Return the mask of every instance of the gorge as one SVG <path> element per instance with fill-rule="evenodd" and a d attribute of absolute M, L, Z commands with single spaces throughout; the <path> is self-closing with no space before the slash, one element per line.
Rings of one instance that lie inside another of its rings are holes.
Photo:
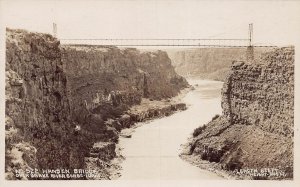
<path fill-rule="evenodd" d="M 26 171 L 65 168 L 70 169 L 74 175 L 64 179 L 164 179 L 218 179 L 223 178 L 246 179 L 293 179 L 294 95 L 294 47 L 255 49 L 256 57 L 252 60 L 245 59 L 245 49 L 215 49 L 142 51 L 134 48 L 118 48 L 114 46 L 103 46 L 78 44 L 74 45 L 60 44 L 60 41 L 49 34 L 36 33 L 15 29 L 6 29 L 5 92 L 5 172 L 7 180 L 48 179 L 60 179 L 50 175 L 43 178 L 32 175 L 21 174 L 21 170 Z M 78 169 L 95 171 L 97 175 L 77 175 Z M 246 174 L 242 172 L 248 169 L 257 173 Z M 187 142 L 181 149 L 180 144 Z M 186 80 L 183 76 L 194 79 Z"/>

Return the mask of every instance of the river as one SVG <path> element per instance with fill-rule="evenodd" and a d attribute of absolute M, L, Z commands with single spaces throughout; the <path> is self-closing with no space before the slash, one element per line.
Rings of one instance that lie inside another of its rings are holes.
<path fill-rule="evenodd" d="M 120 179 L 127 180 L 132 180 L 136 179 L 141 180 L 188 180 L 211 179 L 223 179 L 210 171 L 203 170 L 184 161 L 178 156 L 180 152 L 180 145 L 187 142 L 187 138 L 190 136 L 194 129 L 208 122 L 217 114 L 221 114 L 221 92 L 222 82 L 203 80 L 189 80 L 190 84 L 195 86 L 195 90 L 189 92 L 182 100 L 187 104 L 188 109 L 184 111 L 176 113 L 170 116 L 148 122 L 135 129 L 132 135 L 132 138 L 120 138 L 120 145 L 123 149 L 121 154 L 127 158 L 123 161 L 121 175 Z"/>

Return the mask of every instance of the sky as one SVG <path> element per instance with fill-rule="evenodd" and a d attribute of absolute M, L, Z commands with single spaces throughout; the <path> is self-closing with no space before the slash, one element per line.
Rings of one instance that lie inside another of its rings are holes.
<path fill-rule="evenodd" d="M 30 31 L 52 33 L 52 24 L 54 21 L 57 25 L 58 38 L 166 38 L 248 38 L 248 23 L 254 23 L 254 44 L 279 45 L 293 45 L 296 39 L 299 39 L 300 27 L 300 1 L 282 1 L 278 0 L 258 1 L 240 1 L 236 0 L 204 1 L 181 1 L 177 0 L 169 1 L 161 1 L 131 0 L 120 1 L 116 0 L 112 1 L 98 0 L 66 0 L 62 1 L 48 0 L 1 0 L 0 15 L 1 22 L 5 27 L 26 29 Z"/>

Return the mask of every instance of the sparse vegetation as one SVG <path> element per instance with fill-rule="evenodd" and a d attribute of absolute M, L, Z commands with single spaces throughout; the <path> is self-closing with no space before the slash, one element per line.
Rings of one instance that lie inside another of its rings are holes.
<path fill-rule="evenodd" d="M 217 114 L 212 118 L 212 121 L 216 120 L 218 117 L 219 119 L 219 116 L 221 115 Z"/>
<path fill-rule="evenodd" d="M 193 133 L 193 137 L 197 137 L 198 135 L 202 133 L 202 132 L 206 127 L 206 125 L 203 125 L 195 129 Z"/>

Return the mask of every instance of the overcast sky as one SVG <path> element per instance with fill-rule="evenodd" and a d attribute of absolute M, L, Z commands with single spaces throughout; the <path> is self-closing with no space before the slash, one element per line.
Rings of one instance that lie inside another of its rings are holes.
<path fill-rule="evenodd" d="M 232 1 L 148 1 L 144 0 L 136 1 L 101 1 L 76 0 L 54 1 L 40 0 L 32 1 L 24 0 L 20 1 L 12 0 L 8 1 L 0 0 L 2 3 L 0 9 L 1 21 L 6 27 L 26 29 L 32 31 L 52 33 L 52 23 L 55 22 L 58 26 L 58 37 L 61 38 L 247 38 L 249 22 L 254 24 L 254 42 L 266 44 L 294 44 L 295 39 L 299 39 L 300 27 L 300 1 Z"/>

